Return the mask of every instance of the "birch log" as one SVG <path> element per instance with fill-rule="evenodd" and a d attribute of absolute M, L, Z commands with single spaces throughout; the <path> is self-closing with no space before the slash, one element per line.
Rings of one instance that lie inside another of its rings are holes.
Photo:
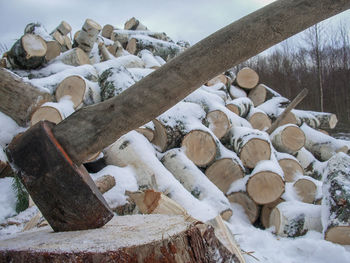
<path fill-rule="evenodd" d="M 278 235 L 288 237 L 296 237 L 304 235 L 310 230 L 313 230 L 318 232 L 322 232 L 321 213 L 321 206 L 317 205 L 308 204 L 296 201 L 287 201 L 279 204 L 272 210 L 270 217 L 270 226 L 275 226 L 275 233 Z"/>
<path fill-rule="evenodd" d="M 252 224 L 258 219 L 260 210 L 259 206 L 251 199 L 247 193 L 243 192 L 233 192 L 235 193 L 231 193 L 228 195 L 228 199 L 231 203 L 235 203 L 241 205 L 244 210 L 245 213 L 249 219 Z"/>
<path fill-rule="evenodd" d="M 269 228 L 270 226 L 270 216 L 273 209 L 280 203 L 284 201 L 282 198 L 280 198 L 275 201 L 274 202 L 263 205 L 261 209 L 260 220 L 262 224 L 265 228 Z"/>
<path fill-rule="evenodd" d="M 239 98 L 235 99 L 226 103 L 226 107 L 233 112 L 239 116 L 244 118 L 248 115 L 250 110 L 254 107 L 252 101 L 248 98 Z"/>
<path fill-rule="evenodd" d="M 110 25 L 111 24 L 107 24 L 103 26 L 101 33 L 102 36 L 108 39 L 111 39 L 111 36 L 114 29 L 114 26 Z"/>
<path fill-rule="evenodd" d="M 298 126 L 291 124 L 287 124 L 277 128 L 274 132 L 270 135 L 271 141 L 276 150 L 282 152 L 293 154 L 297 152 L 299 150 L 305 145 L 306 139 L 305 135 L 302 129 L 301 130 Z"/>
<path fill-rule="evenodd" d="M 271 127 L 271 120 L 267 115 L 266 113 L 261 110 L 260 110 L 257 108 L 251 108 L 248 115 L 247 114 L 246 118 L 252 126 L 252 128 L 257 129 L 263 131 L 265 131 Z"/>
<path fill-rule="evenodd" d="M 334 129 L 338 121 L 336 115 L 332 113 L 321 112 L 309 111 L 297 110 L 293 110 L 293 112 L 297 118 L 298 122 L 299 127 L 300 126 L 304 123 L 305 123 L 309 126 L 315 129 Z"/>
<path fill-rule="evenodd" d="M 304 170 L 299 161 L 293 156 L 289 154 L 283 153 L 277 153 L 277 159 L 279 164 L 282 169 L 284 174 L 284 178 L 286 182 L 295 182 L 296 178 L 304 174 Z"/>
<path fill-rule="evenodd" d="M 259 77 L 257 73 L 252 69 L 248 67 L 244 67 L 246 68 L 242 68 L 237 74 L 235 82 L 236 82 L 239 87 L 250 90 L 251 89 L 252 89 L 257 85 L 259 81 Z"/>
<path fill-rule="evenodd" d="M 28 83 L 23 82 L 21 78 L 7 70 L 0 67 L 0 110 L 5 114 L 15 120 L 18 125 L 23 126 L 27 126 L 28 123 L 33 112 L 39 107 L 46 102 L 52 99 L 50 94 L 41 91 Z"/>
<path fill-rule="evenodd" d="M 350 157 L 343 153 L 338 153 L 328 161 L 326 173 L 323 184 L 322 216 L 323 231 L 326 240 L 343 245 L 350 245 L 350 189 Z"/>
<path fill-rule="evenodd" d="M 125 22 L 124 27 L 125 30 L 148 30 L 146 26 L 143 25 L 139 20 L 134 17 L 132 17 L 132 18 Z"/>
<path fill-rule="evenodd" d="M 63 53 L 57 59 L 62 61 L 65 64 L 74 66 L 78 66 L 86 64 L 90 64 L 90 61 L 88 57 L 84 51 L 82 49 L 78 48 L 74 48 Z"/>
<path fill-rule="evenodd" d="M 304 202 L 305 203 L 313 204 L 316 200 L 317 190 L 317 186 L 314 181 L 314 179 L 310 177 L 305 176 L 301 178 L 300 178 L 294 182 L 293 187 L 295 191 L 299 197 L 300 201 Z"/>
<path fill-rule="evenodd" d="M 255 107 L 256 107 L 262 104 L 266 101 L 271 99 L 272 98 L 277 97 L 281 97 L 281 95 L 272 89 L 267 86 L 263 84 L 259 84 L 254 88 L 250 90 L 248 96 L 252 101 Z"/>
<path fill-rule="evenodd" d="M 322 180 L 323 175 L 326 167 L 326 162 L 321 162 L 314 157 L 314 155 L 303 147 L 303 148 L 299 150 L 296 154 L 296 157 L 303 168 L 304 170 L 304 174 L 309 176 L 317 180 Z"/>
<path fill-rule="evenodd" d="M 79 33 L 79 34 L 75 40 L 74 47 L 78 47 L 88 54 L 89 54 L 92 49 L 94 44 L 97 40 L 98 35 L 102 29 L 102 27 L 96 22 L 91 19 L 86 19 Z"/>

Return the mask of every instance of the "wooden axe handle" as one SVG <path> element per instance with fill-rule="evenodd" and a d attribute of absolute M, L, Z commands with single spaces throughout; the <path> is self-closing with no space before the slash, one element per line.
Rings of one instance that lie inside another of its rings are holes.
<path fill-rule="evenodd" d="M 350 0 L 279 0 L 221 29 L 198 43 L 167 63 L 159 69 L 146 77 L 118 96 L 104 102 L 81 109 L 62 122 L 53 129 L 54 135 L 75 162 L 79 164 L 88 158 L 88 156 L 101 150 L 112 143 L 122 135 L 150 121 L 174 105 L 213 77 L 259 53 L 289 37 L 325 19 L 350 8 Z"/>

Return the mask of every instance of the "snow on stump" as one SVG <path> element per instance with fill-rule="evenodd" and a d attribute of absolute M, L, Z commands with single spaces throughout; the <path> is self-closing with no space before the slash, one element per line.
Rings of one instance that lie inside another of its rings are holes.
<path fill-rule="evenodd" d="M 42 65 L 45 61 L 45 57 L 47 50 L 47 46 L 44 40 L 40 36 L 32 34 L 25 34 L 18 40 L 14 44 L 10 50 L 7 55 L 10 62 L 13 67 L 23 69 L 33 69 L 37 68 Z"/>
<path fill-rule="evenodd" d="M 214 232 L 214 228 L 204 224 L 186 222 L 182 216 L 154 215 L 135 215 L 131 216 L 116 217 L 102 228 L 83 231 L 75 231 L 55 233 L 48 227 L 20 234 L 15 237 L 7 239 L 1 241 L 0 256 L 0 262 L 108 262 L 226 262 L 239 262 L 238 258 L 233 254 L 219 241 Z"/>
<path fill-rule="evenodd" d="M 322 216 L 323 232 L 324 230 L 325 239 L 332 242 L 344 245 L 350 245 L 350 157 L 343 153 L 338 153 L 328 161 L 327 170 L 323 185 Z"/>
<path fill-rule="evenodd" d="M 312 230 L 320 232 L 322 231 L 321 216 L 321 206 L 317 205 L 308 204 L 296 201 L 289 201 L 278 204 L 272 211 L 270 217 L 270 226 L 275 226 L 275 233 L 278 235 L 288 237 L 294 237 L 301 236 L 307 233 L 308 230 Z"/>

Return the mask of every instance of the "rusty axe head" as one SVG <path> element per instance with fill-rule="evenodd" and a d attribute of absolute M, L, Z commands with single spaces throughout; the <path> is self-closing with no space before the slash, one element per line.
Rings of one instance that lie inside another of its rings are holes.
<path fill-rule="evenodd" d="M 55 138 L 51 130 L 54 124 L 46 121 L 42 121 L 33 126 L 20 136 L 15 138 L 6 149 L 6 153 L 12 166 L 17 170 L 18 175 L 36 204 L 54 231 L 68 231 L 89 229 L 101 227 L 111 219 L 113 215 L 102 195 L 99 191 L 88 173 L 83 166 L 76 166 Z"/>

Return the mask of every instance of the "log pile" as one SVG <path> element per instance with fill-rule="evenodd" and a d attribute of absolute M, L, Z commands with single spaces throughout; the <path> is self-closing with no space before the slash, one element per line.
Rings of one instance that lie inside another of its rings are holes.
<path fill-rule="evenodd" d="M 97 172 L 107 166 L 128 167 L 133 171 L 137 188 L 130 192 L 118 189 L 125 202 L 114 209 L 120 215 L 140 213 L 148 214 L 153 213 L 185 216 L 191 223 L 204 218 L 196 218 L 196 212 L 191 211 L 191 204 L 206 207 L 212 219 L 217 216 L 229 221 L 236 205 L 242 206 L 251 224 L 266 228 L 273 227 L 277 235 L 292 237 L 303 235 L 309 230 L 323 231 L 327 240 L 342 244 L 349 244 L 349 188 L 342 186 L 340 182 L 350 183 L 342 175 L 349 174 L 348 167 L 338 168 L 336 163 L 348 162 L 349 143 L 322 133 L 317 129 L 333 129 L 337 121 L 335 114 L 292 109 L 279 123 L 279 127 L 269 134 L 272 125 L 291 101 L 260 82 L 258 74 L 251 68 L 243 68 L 236 74 L 231 70 L 218 75 L 173 107 L 149 123 L 123 136 L 103 151 L 94 161 L 90 160 L 86 167 Z M 60 55 L 49 61 L 46 56 L 48 40 L 42 38 L 35 26 L 16 42 L 6 56 L 10 62 L 9 69 L 20 76 L 16 76 L 4 69 L 0 69 L 0 109 L 24 128 L 41 120 L 49 120 L 57 124 L 78 109 L 119 95 L 142 78 L 156 70 L 169 60 L 184 50 L 183 46 L 176 44 L 163 33 L 152 32 L 134 17 L 126 22 L 123 30 L 108 24 L 103 27 L 88 18 L 73 42 L 66 36 L 72 28 L 64 21 L 49 36 L 61 45 Z M 96 182 L 99 190 L 107 195 L 117 189 L 119 180 L 110 175 L 106 175 Z M 183 230 L 177 232 L 175 237 L 179 240 L 198 228 L 187 224 Z M 40 49 L 31 50 L 27 43 L 37 41 Z M 321 203 L 330 213 L 328 218 L 322 214 Z M 67 39 L 66 48 L 62 48 L 60 37 Z M 62 62 L 66 64 L 64 70 L 55 71 Z M 18 77 L 34 77 L 23 83 Z M 5 170 L 6 162 L 1 161 L 1 173 Z M 23 89 L 22 95 L 15 88 Z M 203 237 L 201 242 L 210 242 Z M 341 198 L 336 195 L 341 190 Z M 6 101 L 17 100 L 11 104 Z"/>

